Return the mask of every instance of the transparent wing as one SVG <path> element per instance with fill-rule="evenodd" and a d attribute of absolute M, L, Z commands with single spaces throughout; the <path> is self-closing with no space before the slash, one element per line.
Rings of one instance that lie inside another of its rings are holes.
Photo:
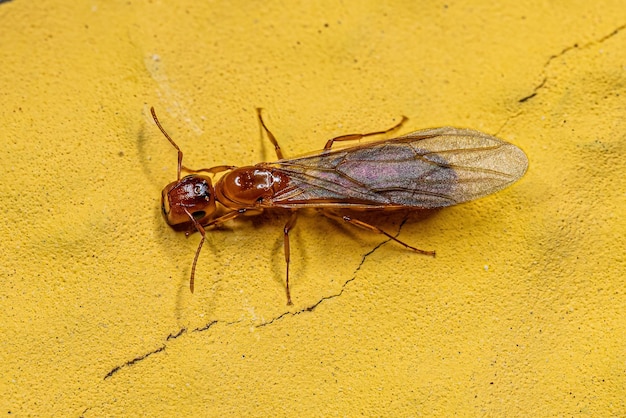
<path fill-rule="evenodd" d="M 288 175 L 290 179 L 289 186 L 275 194 L 271 201 L 273 206 L 290 208 L 308 206 L 391 208 L 398 207 L 429 208 L 444 207 L 475 199 L 503 189 L 517 180 L 525 173 L 529 162 L 523 151 L 511 144 L 489 135 L 477 131 L 445 127 L 414 132 L 401 137 L 287 160 L 282 160 L 271 164 L 274 168 Z"/>

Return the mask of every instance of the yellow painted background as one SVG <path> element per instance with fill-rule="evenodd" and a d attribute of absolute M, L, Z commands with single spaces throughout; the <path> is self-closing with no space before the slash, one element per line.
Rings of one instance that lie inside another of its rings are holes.
<path fill-rule="evenodd" d="M 625 263 L 626 143 L 626 21 L 623 2 L 412 2 L 368 2 L 92 1 L 13 1 L 0 3 L 0 128 L 1 151 L 0 414 L 15 416 L 252 416 L 451 416 L 623 416 L 626 412 L 626 267 Z M 199 262 L 196 294 L 188 294 L 189 267 L 199 238 L 171 231 L 159 215 L 160 188 L 175 178 L 176 154 L 149 118 L 151 104 L 184 151 L 188 166 L 239 165 L 274 159 L 272 148 L 260 136 L 253 108 L 265 107 L 267 122 L 289 156 L 321 148 L 330 136 L 387 128 L 402 115 L 410 117 L 402 132 L 444 125 L 475 128 L 518 144 L 529 155 L 530 170 L 518 184 L 488 198 L 423 216 L 366 218 L 422 249 L 437 249 L 437 259 L 411 254 L 379 237 L 316 217 L 301 217 L 292 235 L 294 307 L 285 307 L 281 227 L 287 219 L 276 214 L 238 221 L 210 236 Z"/>

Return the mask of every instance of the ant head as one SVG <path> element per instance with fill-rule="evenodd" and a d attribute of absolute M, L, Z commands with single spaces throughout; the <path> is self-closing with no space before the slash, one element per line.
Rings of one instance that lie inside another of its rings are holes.
<path fill-rule="evenodd" d="M 190 215 L 200 224 L 206 223 L 216 211 L 215 196 L 213 187 L 211 181 L 208 177 L 197 175 L 190 175 L 171 183 L 164 188 L 162 192 L 162 212 L 167 223 L 172 226 L 183 228 L 190 226 L 193 228 L 193 223 L 189 216 Z"/>

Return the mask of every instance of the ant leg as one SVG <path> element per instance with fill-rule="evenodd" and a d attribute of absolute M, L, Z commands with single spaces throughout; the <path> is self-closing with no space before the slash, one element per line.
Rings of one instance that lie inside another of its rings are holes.
<path fill-rule="evenodd" d="M 189 173 L 198 173 L 203 172 L 208 173 L 214 176 L 215 174 L 226 171 L 231 170 L 236 168 L 236 166 L 224 165 L 220 165 L 222 166 L 217 166 L 209 168 L 195 169 L 191 169 L 185 166 L 182 166 L 182 170 L 183 170 Z"/>
<path fill-rule="evenodd" d="M 375 226 L 353 218 L 347 215 L 339 215 L 335 213 L 327 211 L 320 211 L 323 215 L 329 218 L 345 222 L 355 226 L 366 230 L 384 235 L 390 239 L 410 250 L 426 255 L 435 256 L 435 251 L 422 250 L 414 247 L 402 241 L 391 235 L 385 231 Z"/>
<path fill-rule="evenodd" d="M 368 133 L 362 134 L 352 134 L 344 135 L 328 140 L 324 148 L 324 151 L 329 151 L 331 148 L 334 142 L 343 141 L 347 141 L 358 140 L 366 137 L 385 134 L 393 131 L 397 129 L 405 123 L 408 119 L 407 117 L 403 116 L 400 122 L 390 128 L 386 130 Z"/>
<path fill-rule="evenodd" d="M 206 224 L 202 225 L 205 227 L 216 226 L 238 217 L 243 214 L 252 212 L 253 213 L 257 211 L 253 211 L 243 208 L 245 209 L 240 209 L 229 212 L 224 215 L 212 220 Z"/>
<path fill-rule="evenodd" d="M 280 160 L 284 159 L 284 157 L 282 153 L 282 151 L 275 137 L 267 127 L 264 122 L 262 116 L 262 108 L 256 108 L 257 114 L 261 127 L 266 133 L 269 139 L 274 146 L 277 157 Z"/>
<path fill-rule="evenodd" d="M 297 211 L 294 211 L 286 224 L 284 228 L 284 252 L 286 264 L 286 287 L 287 305 L 293 305 L 290 294 L 289 279 L 290 250 L 289 237 L 289 232 L 295 224 L 297 217 Z"/>

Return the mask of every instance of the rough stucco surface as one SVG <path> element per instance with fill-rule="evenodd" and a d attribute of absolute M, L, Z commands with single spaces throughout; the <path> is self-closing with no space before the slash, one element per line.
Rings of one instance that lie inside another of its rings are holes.
<path fill-rule="evenodd" d="M 563 7 L 537 1 L 500 3 L 329 2 L 286 4 L 279 2 L 91 2 L 47 1 L 32 3 L 17 0 L 0 3 L 0 110 L 1 140 L 0 311 L 0 413 L 21 416 L 198 416 L 251 415 L 298 416 L 359 415 L 618 416 L 626 414 L 625 232 L 626 182 L 626 23 L 622 2 L 575 2 Z M 292 235 L 293 307 L 285 307 L 281 229 L 287 219 L 279 214 L 239 220 L 210 235 L 199 262 L 195 295 L 188 294 L 189 267 L 199 238 L 171 231 L 160 217 L 159 190 L 175 177 L 176 153 L 156 129 L 147 111 L 152 104 L 184 152 L 188 166 L 240 165 L 273 159 L 273 150 L 260 136 L 253 108 L 265 107 L 267 122 L 289 156 L 320 149 L 328 137 L 384 129 L 404 114 L 409 118 L 405 131 L 447 125 L 478 129 L 516 143 L 529 155 L 530 170 L 519 183 L 493 196 L 435 213 L 363 217 L 421 248 L 437 250 L 437 259 L 413 254 L 378 237 L 313 215 L 301 217 Z"/>

